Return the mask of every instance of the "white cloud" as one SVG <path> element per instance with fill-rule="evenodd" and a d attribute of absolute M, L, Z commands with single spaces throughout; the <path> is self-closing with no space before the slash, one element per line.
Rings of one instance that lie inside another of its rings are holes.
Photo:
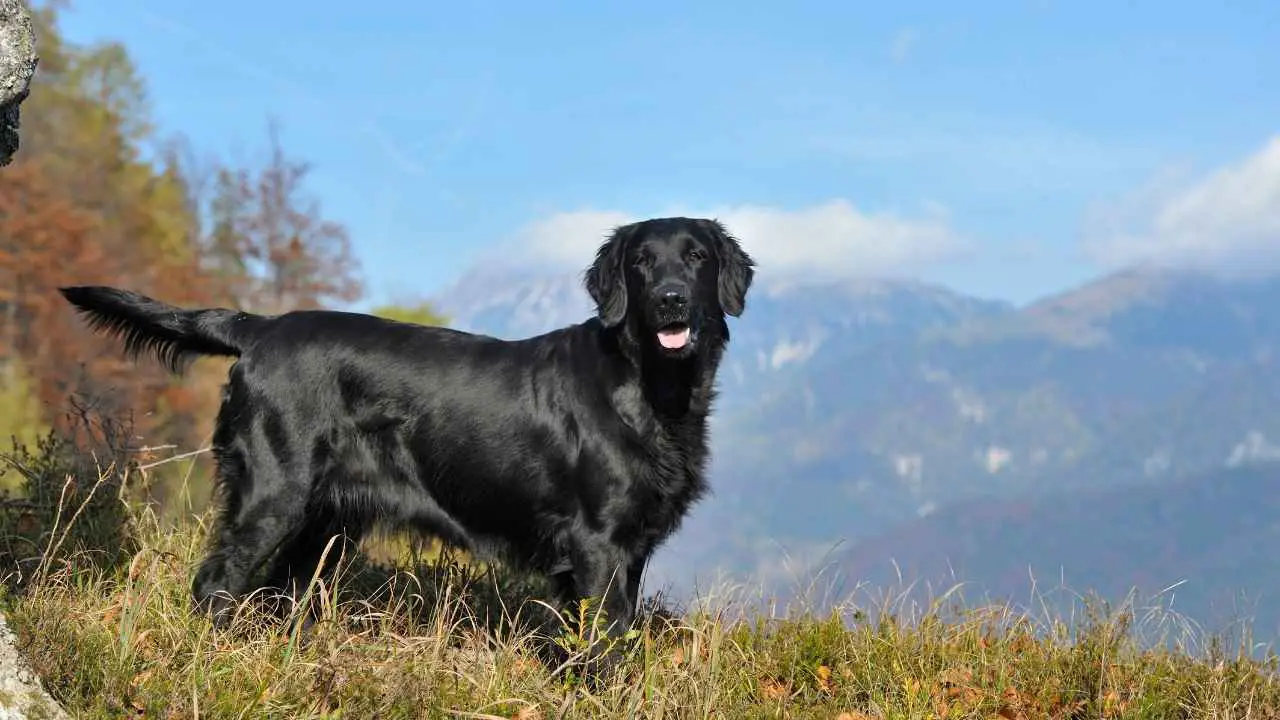
<path fill-rule="evenodd" d="M 533 221 L 517 231 L 515 242 L 506 245 L 499 253 L 524 262 L 534 262 L 556 268 L 586 266 L 590 262 L 599 246 L 617 226 L 625 224 L 635 219 L 630 214 L 614 211 L 581 210 L 568 212 L 561 212 Z"/>
<path fill-rule="evenodd" d="M 610 231 L 618 225 L 652 216 L 679 215 L 720 219 L 758 263 L 760 278 L 829 280 L 904 273 L 915 274 L 922 265 L 954 257 L 964 246 L 952 228 L 946 210 L 933 205 L 910 217 L 889 212 L 871 213 L 860 210 L 847 200 L 837 199 L 804 208 L 793 209 L 748 205 L 713 207 L 698 211 L 679 209 L 645 215 L 613 211 L 586 210 L 559 213 L 534 221 L 517 232 L 513 242 L 505 244 L 500 256 L 526 266 L 531 263 L 563 269 L 585 267 Z"/>
<path fill-rule="evenodd" d="M 1275 136 L 1253 155 L 1192 182 L 1168 173 L 1128 197 L 1095 213 L 1086 224 L 1084 248 L 1094 260 L 1108 267 L 1142 265 L 1204 270 L 1234 274 L 1271 273 L 1280 267 L 1280 136 Z"/>

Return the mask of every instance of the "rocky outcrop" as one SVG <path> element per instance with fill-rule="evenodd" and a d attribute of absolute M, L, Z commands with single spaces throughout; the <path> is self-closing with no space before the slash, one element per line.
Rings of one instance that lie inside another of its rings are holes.
<path fill-rule="evenodd" d="M 0 613 L 0 720 L 69 720 L 69 716 L 45 691 L 39 679 L 18 654 L 15 635 L 7 626 L 4 616 Z"/>
<path fill-rule="evenodd" d="M 0 166 L 9 165 L 19 147 L 20 105 L 28 95 L 38 61 L 36 42 L 31 15 L 23 0 L 0 0 Z"/>

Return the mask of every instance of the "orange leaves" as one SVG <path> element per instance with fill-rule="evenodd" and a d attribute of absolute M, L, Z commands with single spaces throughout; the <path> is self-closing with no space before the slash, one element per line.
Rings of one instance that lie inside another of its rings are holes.
<path fill-rule="evenodd" d="M 789 697 L 791 693 L 790 685 L 773 678 L 762 678 L 759 683 L 759 690 L 761 697 L 767 700 L 777 702 Z"/>
<path fill-rule="evenodd" d="M 1009 720 L 1026 720 L 1030 717 L 1028 713 L 1032 711 L 1034 700 L 1027 697 L 1010 685 L 1006 687 L 1001 695 L 998 715 Z"/>
<path fill-rule="evenodd" d="M 41 286 L 41 282 L 64 277 L 78 264 L 97 269 L 104 260 L 102 248 L 92 243 L 91 233 L 98 226 L 94 216 L 66 198 L 43 165 L 26 160 L 17 162 L 0 173 L 0 269 L 5 281 L 0 286 L 4 301 L 11 301 L 23 291 L 15 285 L 26 284 L 30 290 Z"/>
<path fill-rule="evenodd" d="M 679 667 L 685 663 L 685 653 L 684 646 L 678 646 L 672 651 L 671 662 L 674 667 Z"/>
<path fill-rule="evenodd" d="M 1071 718 L 1079 717 L 1088 704 L 1083 700 L 1077 700 L 1073 702 L 1057 702 L 1052 708 L 1049 716 L 1051 720 L 1067 720 Z"/>
<path fill-rule="evenodd" d="M 354 301 L 364 292 L 358 277 L 359 264 L 353 255 L 347 228 L 321 217 L 318 204 L 303 194 L 309 164 L 286 156 L 274 125 L 269 127 L 268 162 L 256 170 L 239 169 L 219 171 L 214 196 L 209 201 L 213 224 L 205 243 L 205 252 L 238 304 L 258 312 L 273 313 L 320 307 L 336 301 Z"/>
<path fill-rule="evenodd" d="M 708 661 L 710 657 L 710 650 L 705 643 L 694 640 L 684 640 L 672 648 L 668 661 L 673 669 L 692 664 Z"/>
<path fill-rule="evenodd" d="M 831 694 L 834 690 L 831 677 L 832 673 L 830 667 L 826 665 L 819 665 L 815 671 L 815 681 L 820 691 L 827 694 Z"/>
<path fill-rule="evenodd" d="M 107 55 L 69 56 L 66 75 L 45 75 L 44 83 L 68 83 L 44 91 L 47 128 L 32 128 L 34 135 L 58 131 L 24 146 L 24 153 L 0 175 L 0 362 L 17 357 L 26 368 L 39 368 L 32 391 L 49 424 L 62 421 L 69 395 L 77 394 L 105 415 L 119 416 L 130 409 L 144 443 L 190 446 L 202 441 L 217 398 L 214 379 L 201 375 L 174 382 L 155 364 L 136 364 L 125 358 L 117 341 L 93 334 L 56 291 L 61 285 L 107 284 L 136 290 L 176 305 L 242 304 L 272 311 L 321 305 L 330 300 L 357 300 L 361 290 L 345 227 L 323 219 L 315 202 L 300 195 L 307 165 L 286 157 L 273 134 L 269 164 L 257 172 L 225 170 L 218 175 L 232 183 L 221 188 L 235 204 L 211 209 L 191 169 L 171 157 L 162 169 L 141 161 L 133 132 L 146 124 L 127 106 L 109 107 L 78 95 L 79 61 L 102 61 L 92 77 L 134 77 L 128 59 L 118 47 Z M 238 284 L 230 275 L 235 268 L 251 268 L 252 285 Z M 208 214 L 218 221 L 219 208 L 228 217 L 223 225 L 204 226 Z"/>
<path fill-rule="evenodd" d="M 272 128 L 268 163 L 255 171 L 203 166 L 171 147 L 157 164 L 144 159 L 154 137 L 145 106 L 145 84 L 124 47 L 110 43 L 81 48 L 60 38 L 56 12 L 35 16 L 42 42 L 42 62 L 24 118 L 22 153 L 0 175 L 0 364 L 15 357 L 33 371 L 34 393 L 51 424 L 61 420 L 73 393 L 106 415 L 118 415 L 130 409 L 146 444 L 199 444 L 216 392 L 213 387 L 190 387 L 197 379 L 187 376 L 178 391 L 158 366 L 136 365 L 124 358 L 118 343 L 90 332 L 55 290 L 68 284 L 107 284 L 136 290 L 177 305 L 233 304 L 284 309 L 357 299 L 361 291 L 346 229 L 322 217 L 317 203 L 301 194 L 309 164 L 285 156 Z M 256 283 L 247 288 L 231 277 L 236 269 L 247 270 Z M 223 182 L 214 188 L 208 181 L 210 172 Z"/>
<path fill-rule="evenodd" d="M 1009 644 L 1009 651 L 1017 657 L 1036 647 L 1036 640 L 1025 633 L 1017 633 Z"/>
<path fill-rule="evenodd" d="M 1102 711 L 1103 718 L 1116 718 L 1122 716 L 1128 708 L 1129 702 L 1120 695 L 1116 690 L 1113 689 L 1104 694 L 1102 702 L 1103 706 Z"/>
<path fill-rule="evenodd" d="M 940 717 L 947 717 L 954 713 L 961 716 L 971 712 L 978 707 L 986 697 L 985 693 L 974 686 L 973 672 L 966 668 L 956 668 L 945 672 L 940 676 L 931 694 L 935 714 Z"/>
<path fill-rule="evenodd" d="M 102 248 L 93 242 L 96 219 L 62 195 L 55 180 L 39 162 L 22 159 L 0 173 L 0 356 L 21 358 L 26 367 L 41 369 L 33 375 L 36 396 L 42 401 L 60 403 L 82 353 L 70 340 L 68 316 L 55 288 L 71 279 L 77 267 L 91 268 L 85 274 L 100 272 L 107 263 Z"/>
<path fill-rule="evenodd" d="M 796 694 L 797 689 L 792 681 L 779 678 L 766 676 L 760 679 L 758 685 L 758 690 L 760 697 L 766 700 L 776 702 L 782 701 Z M 811 687 L 817 691 L 820 696 L 830 697 L 835 695 L 837 691 L 836 683 L 831 666 L 824 664 L 818 664 L 811 669 Z M 802 682 L 801 688 L 809 684 Z M 683 652 L 679 657 L 683 661 Z"/>
<path fill-rule="evenodd" d="M 1012 684 L 988 667 L 978 671 L 965 666 L 954 666 L 939 673 L 931 679 L 908 676 L 895 678 L 894 687 L 884 687 L 879 691 L 872 691 L 870 698 L 885 710 L 901 710 L 912 716 L 924 716 L 942 719 L 951 718 L 986 717 L 1007 720 L 1065 720 L 1078 716 L 1089 704 L 1054 687 L 1043 687 L 1044 683 L 1025 681 L 1019 684 Z M 1117 718 L 1128 706 L 1114 693 L 1105 697 L 1102 718 Z M 843 709 L 836 720 L 880 720 L 866 708 L 856 709 Z M 761 697 L 779 700 L 786 696 L 781 694 L 783 687 L 777 683 L 761 682 Z M 829 676 L 820 673 L 819 680 Z"/>

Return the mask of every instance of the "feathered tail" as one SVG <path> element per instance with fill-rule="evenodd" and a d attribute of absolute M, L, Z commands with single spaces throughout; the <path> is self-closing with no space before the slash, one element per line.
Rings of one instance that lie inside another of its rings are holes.
<path fill-rule="evenodd" d="M 76 286 L 60 288 L 61 294 L 86 317 L 90 328 L 119 338 L 123 341 L 126 354 L 134 360 L 142 354 L 152 354 L 172 372 L 179 373 L 190 359 L 197 355 L 238 356 L 251 344 L 265 317 L 223 308 L 189 310 L 163 303 L 131 291 L 102 286 Z"/>

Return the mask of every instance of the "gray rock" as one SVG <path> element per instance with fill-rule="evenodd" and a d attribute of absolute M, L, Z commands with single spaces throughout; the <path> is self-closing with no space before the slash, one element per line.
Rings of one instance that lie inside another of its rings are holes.
<path fill-rule="evenodd" d="M 38 63 L 35 34 L 30 13 L 22 0 L 0 0 L 0 167 L 8 165 L 19 148 L 20 105 L 28 96 L 31 82 Z"/>
<path fill-rule="evenodd" d="M 18 654 L 15 635 L 8 627 L 3 614 L 0 614 L 0 720 L 69 720 L 69 716 L 45 690 L 37 677 Z"/>

